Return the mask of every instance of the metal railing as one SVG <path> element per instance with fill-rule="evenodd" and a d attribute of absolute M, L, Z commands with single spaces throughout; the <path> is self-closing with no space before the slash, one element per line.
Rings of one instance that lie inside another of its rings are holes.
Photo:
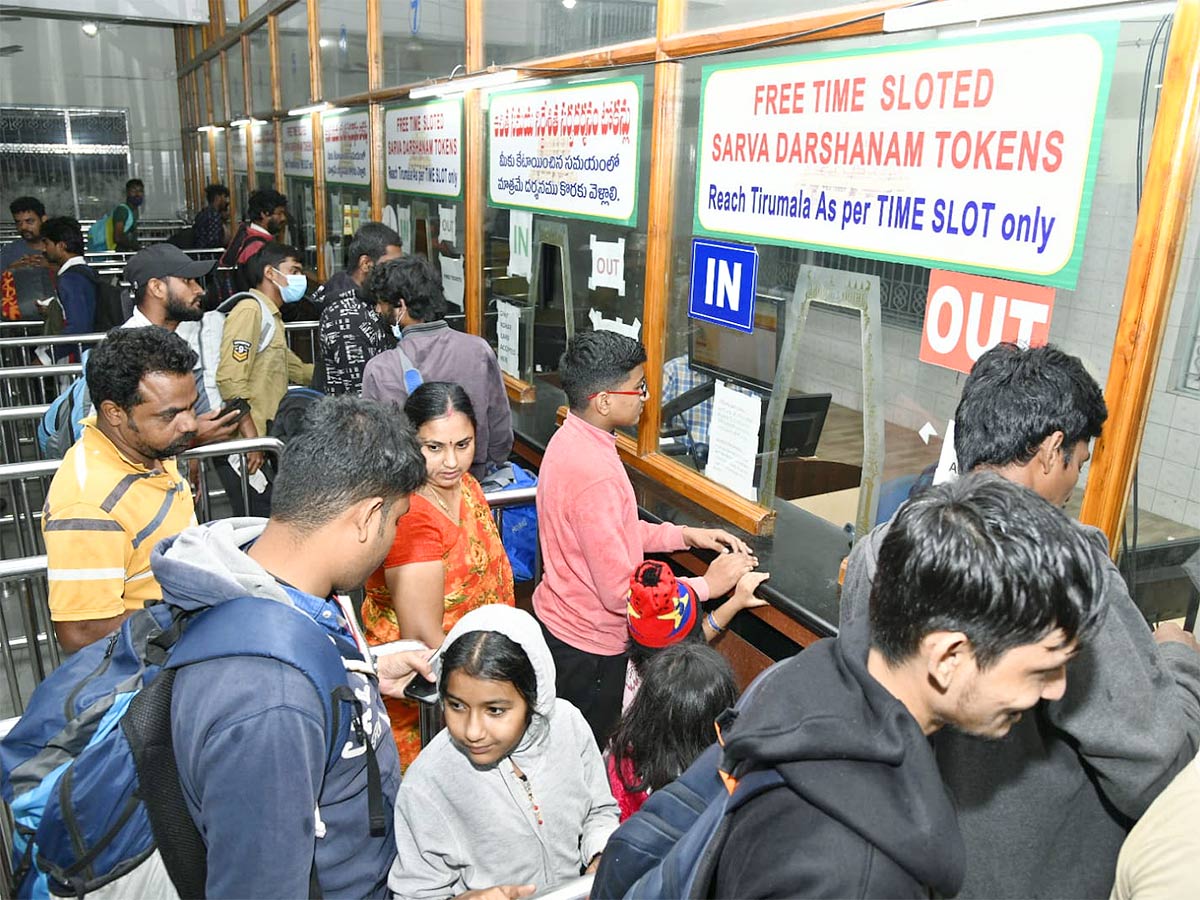
<path fill-rule="evenodd" d="M 37 441 L 36 433 L 37 425 L 44 417 L 49 408 L 49 404 L 15 407 L 0 407 L 0 464 L 9 464 L 42 458 L 40 446 Z"/>
<path fill-rule="evenodd" d="M 78 363 L 22 366 L 0 368 L 0 406 L 8 407 L 37 405 L 50 403 L 82 373 L 82 365 Z"/>
<path fill-rule="evenodd" d="M 65 334 L 0 338 L 0 367 L 27 367 L 43 362 L 36 352 L 41 348 L 80 345 L 90 346 L 99 343 L 106 335 L 102 332 L 69 335 Z"/>

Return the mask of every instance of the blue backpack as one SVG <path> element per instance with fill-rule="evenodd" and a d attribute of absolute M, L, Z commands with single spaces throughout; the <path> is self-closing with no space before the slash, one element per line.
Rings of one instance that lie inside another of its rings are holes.
<path fill-rule="evenodd" d="M 757 769 L 734 779 L 721 775 L 723 746 L 714 742 L 677 780 L 650 795 L 640 810 L 618 827 L 606 845 L 590 893 L 591 900 L 617 900 L 623 898 L 695 898 L 711 896 L 712 883 L 721 851 L 727 839 L 731 815 L 747 802 L 765 792 L 786 784 L 775 768 Z M 779 662 L 761 674 L 747 689 L 735 708 L 727 711 L 718 719 L 718 734 L 734 725 L 738 712 L 778 667 Z"/>
<path fill-rule="evenodd" d="M 80 438 L 82 431 L 82 421 L 88 414 L 92 405 L 85 375 L 81 375 L 51 403 L 36 429 L 36 436 L 43 459 L 62 458 L 70 447 Z M 82 360 L 85 372 L 90 350 L 83 353 Z"/>
<path fill-rule="evenodd" d="M 329 633 L 306 615 L 280 602 L 245 596 L 192 614 L 162 603 L 135 612 L 115 634 L 76 653 L 39 685 L 19 722 L 0 744 L 0 773 L 4 798 L 11 806 L 15 825 L 13 870 L 18 897 L 83 896 L 107 886 L 114 896 L 204 897 L 207 870 L 205 846 L 183 799 L 171 736 L 171 697 L 175 674 L 183 666 L 207 660 L 240 656 L 267 657 L 289 664 L 307 676 L 323 701 L 328 742 L 326 772 L 336 761 L 352 726 L 361 729 L 362 708 L 346 680 L 345 660 L 362 660 L 355 647 L 330 641 Z M 384 834 L 387 822 L 378 770 L 368 759 L 368 795 L 372 833 Z"/>
<path fill-rule="evenodd" d="M 515 582 L 534 580 L 538 547 L 538 529 L 536 503 L 529 503 L 504 509 L 500 527 L 502 543 L 510 562 Z M 509 462 L 482 478 L 480 483 L 485 492 L 496 490 L 502 491 L 537 486 L 537 477 L 515 462 Z"/>

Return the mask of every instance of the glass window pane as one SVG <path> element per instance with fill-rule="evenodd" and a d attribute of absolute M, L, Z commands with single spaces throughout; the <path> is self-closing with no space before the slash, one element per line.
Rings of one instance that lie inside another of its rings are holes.
<path fill-rule="evenodd" d="M 215 148 L 217 168 L 216 183 L 226 183 L 229 176 L 226 153 L 226 134 L 225 130 L 220 130 L 215 133 Z"/>
<path fill-rule="evenodd" d="M 330 100 L 366 91 L 368 87 L 367 54 L 367 29 L 365 0 L 341 0 L 336 3 L 322 3 L 320 9 L 320 35 L 319 39 L 323 92 L 324 98 Z"/>
<path fill-rule="evenodd" d="M 219 56 L 210 61 L 208 65 L 209 79 L 209 86 L 211 93 L 213 116 L 213 122 L 221 122 L 227 119 L 224 101 L 223 87 L 220 60 Z"/>
<path fill-rule="evenodd" d="M 250 33 L 249 37 L 250 45 L 249 76 L 251 80 L 251 94 L 253 112 L 257 115 L 269 115 L 273 108 L 268 27 L 265 23 Z"/>
<path fill-rule="evenodd" d="M 280 76 L 283 110 L 307 106 L 310 102 L 310 84 L 307 27 L 307 4 L 302 0 L 278 15 Z"/>
<path fill-rule="evenodd" d="M 6 106 L 0 109 L 0 143 L 59 144 L 65 144 L 67 140 L 66 123 L 63 110 L 46 110 Z"/>
<path fill-rule="evenodd" d="M 485 60 L 502 66 L 525 60 L 583 51 L 631 40 L 653 37 L 656 33 L 657 3 L 641 0 L 587 0 L 567 9 L 560 0 L 531 0 L 518 6 L 510 2 L 484 4 Z"/>
<path fill-rule="evenodd" d="M 98 111 L 92 112 L 70 111 L 71 141 L 76 144 L 126 144 L 128 140 L 127 115 L 121 111 Z"/>
<path fill-rule="evenodd" d="M 124 185 L 129 176 L 128 159 L 127 154 L 76 155 L 74 159 L 75 176 L 79 200 L 80 219 L 94 219 L 111 211 L 117 201 L 125 196 Z"/>
<path fill-rule="evenodd" d="M 240 21 L 240 17 L 239 0 L 224 0 L 225 21 L 227 25 L 227 31 L 230 30 L 229 26 L 236 26 Z"/>
<path fill-rule="evenodd" d="M 265 122 L 256 121 L 250 126 L 253 136 L 254 167 L 258 187 L 273 187 L 275 182 L 275 134 L 274 123 L 269 121 Z"/>
<path fill-rule="evenodd" d="M 644 78 L 637 143 L 640 159 L 632 225 L 572 218 L 543 211 L 515 210 L 489 204 L 485 216 L 485 337 L 496 346 L 499 316 L 520 317 L 519 373 L 509 369 L 510 374 L 530 377 L 551 392 L 558 390 L 557 365 L 566 344 L 568 317 L 574 333 L 601 327 L 638 329 L 643 318 L 654 72 L 651 68 L 636 67 L 603 73 L 605 78 L 622 79 L 638 76 Z M 601 242 L 609 243 L 613 257 L 623 252 L 623 293 L 618 287 L 588 283 L 593 272 L 593 247 Z M 566 144 L 568 137 L 546 137 L 545 153 L 587 156 L 589 149 Z M 595 75 L 557 81 L 554 88 L 597 80 Z M 634 166 L 634 151 L 620 151 L 621 166 Z M 586 183 L 594 179 L 563 175 L 556 183 Z M 519 194 L 523 206 L 544 205 L 544 201 Z M 524 232 L 520 221 L 528 215 L 532 230 Z M 528 268 L 517 262 L 528 257 Z M 595 102 L 600 102 L 608 95 L 598 94 Z M 524 267 L 531 275 L 519 274 Z M 493 105 L 501 95 L 493 95 Z"/>
<path fill-rule="evenodd" d="M 231 120 L 241 118 L 246 115 L 243 71 L 243 60 L 240 43 L 230 48 L 225 54 L 226 62 L 226 71 L 229 82 L 229 97 L 230 105 L 229 116 Z"/>
<path fill-rule="evenodd" d="M 414 10 L 407 3 L 382 3 L 383 57 L 384 86 L 394 86 L 422 81 L 430 77 L 445 77 L 457 66 L 465 63 L 465 0 L 426 0 Z"/>
<path fill-rule="evenodd" d="M 740 0 L 685 0 L 684 29 L 689 31 L 742 24 L 754 20 L 801 15 L 805 13 L 835 8 L 847 10 L 847 19 L 853 15 L 853 7 L 858 4 L 844 0 L 775 0 L 756 0 L 752 5 Z"/>

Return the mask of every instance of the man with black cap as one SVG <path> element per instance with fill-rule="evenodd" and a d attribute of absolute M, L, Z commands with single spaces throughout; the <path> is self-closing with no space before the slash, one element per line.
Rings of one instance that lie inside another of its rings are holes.
<path fill-rule="evenodd" d="M 156 325 L 173 332 L 183 323 L 189 323 L 179 333 L 197 353 L 194 375 L 199 398 L 194 409 L 196 417 L 196 444 L 204 444 L 232 438 L 238 430 L 238 416 L 236 411 L 230 410 L 224 418 L 218 418 L 218 410 L 212 409 L 205 388 L 204 355 L 199 345 L 201 334 L 198 324 L 204 315 L 201 304 L 204 291 L 198 280 L 208 274 L 215 265 L 215 260 L 194 260 L 176 246 L 165 242 L 146 247 L 128 261 L 124 275 L 135 303 L 132 314 L 122 327 L 132 328 Z M 215 372 L 209 372 L 209 378 L 215 382 Z"/>

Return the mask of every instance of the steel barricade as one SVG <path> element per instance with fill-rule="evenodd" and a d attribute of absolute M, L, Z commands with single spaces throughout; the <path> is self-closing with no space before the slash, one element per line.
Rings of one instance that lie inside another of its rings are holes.
<path fill-rule="evenodd" d="M 193 448 L 183 454 L 181 460 L 187 462 L 194 460 L 201 463 L 198 469 L 198 489 L 196 499 L 198 521 L 204 522 L 212 519 L 212 500 L 223 497 L 229 500 L 232 508 L 233 501 L 224 490 L 209 490 L 208 485 L 209 476 L 208 467 L 203 464 L 204 460 L 218 460 L 235 454 L 240 460 L 240 466 L 235 470 L 238 474 L 241 489 L 242 511 L 230 509 L 232 514 L 250 515 L 250 478 L 246 470 L 246 453 L 261 452 L 272 454 L 276 465 L 285 445 L 280 439 L 268 437 L 251 438 L 240 438 Z"/>
<path fill-rule="evenodd" d="M 49 404 L 18 407 L 0 407 L 0 464 L 8 464 L 41 459 L 41 450 L 37 441 L 36 430 L 49 408 Z"/>
<path fill-rule="evenodd" d="M 22 713 L 26 700 L 37 686 L 61 661 L 61 653 L 53 634 L 49 614 L 46 575 L 47 558 L 43 555 L 0 561 L 0 639 L 3 643 L 3 666 L 8 697 L 0 699 L 0 715 L 7 716 Z M 11 620 L 15 618 L 20 621 L 20 631 L 16 634 Z"/>
<path fill-rule="evenodd" d="M 65 345 L 94 345 L 103 340 L 105 335 L 102 331 L 93 333 L 69 335 L 64 334 L 16 337 L 0 337 L 0 367 L 26 367 L 38 364 L 37 349 L 44 347 L 55 347 Z"/>
<path fill-rule="evenodd" d="M 284 328 L 288 347 L 303 359 L 316 362 L 319 350 L 318 338 L 319 326 L 319 321 L 315 320 L 286 322 Z M 298 348 L 302 345 L 307 347 L 307 355 Z"/>
<path fill-rule="evenodd" d="M 48 404 L 77 377 L 83 373 L 83 366 L 78 363 L 70 364 L 40 365 L 0 368 L 0 406 L 10 407 Z"/>

